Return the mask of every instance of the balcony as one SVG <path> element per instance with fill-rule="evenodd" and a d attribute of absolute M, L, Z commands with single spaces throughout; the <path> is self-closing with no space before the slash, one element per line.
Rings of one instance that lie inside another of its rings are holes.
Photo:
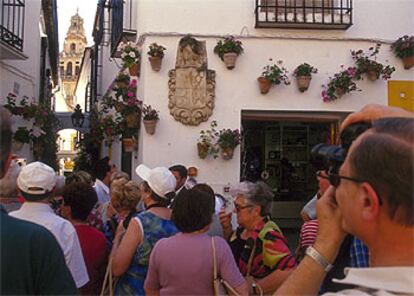
<path fill-rule="evenodd" d="M 134 18 L 133 16 L 136 12 L 137 8 L 136 6 L 137 4 L 135 0 L 112 0 L 110 4 L 111 8 L 111 57 L 120 57 L 120 52 L 116 51 L 120 42 L 135 41 L 137 33 L 133 23 Z"/>
<path fill-rule="evenodd" d="M 1 52 L 0 59 L 23 59 L 27 58 L 23 53 L 24 28 L 25 16 L 25 0 L 1 0 L 0 23 L 0 42 Z"/>
<path fill-rule="evenodd" d="M 277 28 L 300 29 L 316 29 L 339 30 L 347 30 L 352 24 L 352 0 L 256 0 L 255 14 L 256 16 L 256 28 Z"/>

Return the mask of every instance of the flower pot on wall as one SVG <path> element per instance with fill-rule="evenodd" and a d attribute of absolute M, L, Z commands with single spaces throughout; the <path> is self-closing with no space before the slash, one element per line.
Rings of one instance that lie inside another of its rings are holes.
<path fill-rule="evenodd" d="M 115 110 L 118 112 L 122 112 L 123 111 L 125 107 L 123 103 L 118 101 L 114 103 Z"/>
<path fill-rule="evenodd" d="M 267 94 L 269 92 L 271 85 L 270 81 L 264 77 L 260 77 L 256 80 L 258 80 L 259 87 L 261 94 Z"/>
<path fill-rule="evenodd" d="M 230 52 L 231 53 L 227 53 L 223 54 L 223 61 L 228 69 L 230 70 L 234 68 L 237 60 L 238 55 L 236 53 Z"/>
<path fill-rule="evenodd" d="M 345 94 L 345 90 L 342 88 L 336 88 L 335 92 L 335 96 L 338 98 L 340 98 Z"/>
<path fill-rule="evenodd" d="M 124 138 L 122 139 L 124 151 L 127 152 L 133 152 L 135 149 L 135 142 L 134 138 Z"/>
<path fill-rule="evenodd" d="M 408 70 L 409 69 L 414 66 L 414 56 L 408 56 L 410 57 L 406 57 L 402 58 L 403 63 L 404 67 L 404 69 Z"/>
<path fill-rule="evenodd" d="M 21 150 L 24 144 L 24 143 L 19 141 L 13 140 L 12 143 L 12 151 L 15 151 L 16 152 Z"/>
<path fill-rule="evenodd" d="M 302 92 L 306 91 L 309 87 L 312 77 L 310 76 L 297 76 L 297 85 L 300 92 Z"/>
<path fill-rule="evenodd" d="M 229 160 L 233 158 L 234 150 L 234 148 L 228 147 L 226 148 L 222 148 L 221 151 L 222 158 L 225 160 Z"/>
<path fill-rule="evenodd" d="M 197 143 L 198 155 L 201 159 L 205 159 L 207 157 L 208 153 L 209 145 L 206 143 Z"/>
<path fill-rule="evenodd" d="M 378 78 L 377 72 L 373 71 L 368 71 L 367 74 L 368 79 L 371 81 L 376 81 Z"/>
<path fill-rule="evenodd" d="M 124 89 L 128 87 L 128 82 L 122 81 L 116 81 L 116 84 L 117 88 L 122 89 Z"/>
<path fill-rule="evenodd" d="M 138 63 L 134 63 L 136 64 L 132 64 L 134 65 L 128 68 L 128 69 L 131 76 L 139 76 L 140 72 L 139 74 L 139 65 Z"/>
<path fill-rule="evenodd" d="M 137 127 L 139 118 L 138 117 L 138 113 L 131 113 L 127 115 L 126 114 L 126 119 L 127 127 L 129 128 L 133 128 Z"/>
<path fill-rule="evenodd" d="M 152 70 L 157 72 L 160 71 L 162 62 L 162 58 L 158 57 L 149 57 L 150 65 L 151 63 Z"/>
<path fill-rule="evenodd" d="M 155 134 L 157 122 L 157 120 L 143 120 L 144 126 L 147 133 L 151 135 Z"/>

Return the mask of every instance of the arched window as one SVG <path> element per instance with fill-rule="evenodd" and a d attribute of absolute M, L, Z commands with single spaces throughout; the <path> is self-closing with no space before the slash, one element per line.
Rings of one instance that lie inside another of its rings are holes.
<path fill-rule="evenodd" d="M 77 66 L 75 68 L 75 75 L 79 75 L 80 68 L 81 67 Z"/>
<path fill-rule="evenodd" d="M 72 62 L 68 62 L 66 71 L 66 75 L 68 76 L 72 76 Z"/>
<path fill-rule="evenodd" d="M 70 46 L 70 48 L 71 52 L 75 52 L 76 50 L 76 44 L 74 43 L 73 42 Z"/>

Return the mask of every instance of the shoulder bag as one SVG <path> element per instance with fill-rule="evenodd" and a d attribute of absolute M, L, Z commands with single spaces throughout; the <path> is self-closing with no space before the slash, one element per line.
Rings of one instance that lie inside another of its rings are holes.
<path fill-rule="evenodd" d="M 211 237 L 212 246 L 213 254 L 213 280 L 214 294 L 215 296 L 224 295 L 232 295 L 239 296 L 239 294 L 228 282 L 223 279 L 218 275 L 217 266 L 217 260 L 215 246 L 214 237 Z"/>

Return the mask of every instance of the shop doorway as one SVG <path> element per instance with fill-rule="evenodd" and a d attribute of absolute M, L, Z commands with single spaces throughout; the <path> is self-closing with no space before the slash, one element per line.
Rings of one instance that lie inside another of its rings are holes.
<path fill-rule="evenodd" d="M 293 251 L 296 247 L 300 228 L 303 222 L 300 216 L 300 212 L 305 203 L 314 196 L 318 189 L 316 177 L 316 170 L 311 163 L 311 149 L 318 143 L 328 143 L 332 144 L 337 142 L 339 122 L 348 114 L 333 112 L 276 112 L 242 111 L 242 128 L 244 136 L 241 154 L 241 180 L 250 179 L 261 179 L 271 187 L 274 194 L 274 201 L 272 205 L 272 217 L 282 229 L 289 242 L 289 246 Z"/>

